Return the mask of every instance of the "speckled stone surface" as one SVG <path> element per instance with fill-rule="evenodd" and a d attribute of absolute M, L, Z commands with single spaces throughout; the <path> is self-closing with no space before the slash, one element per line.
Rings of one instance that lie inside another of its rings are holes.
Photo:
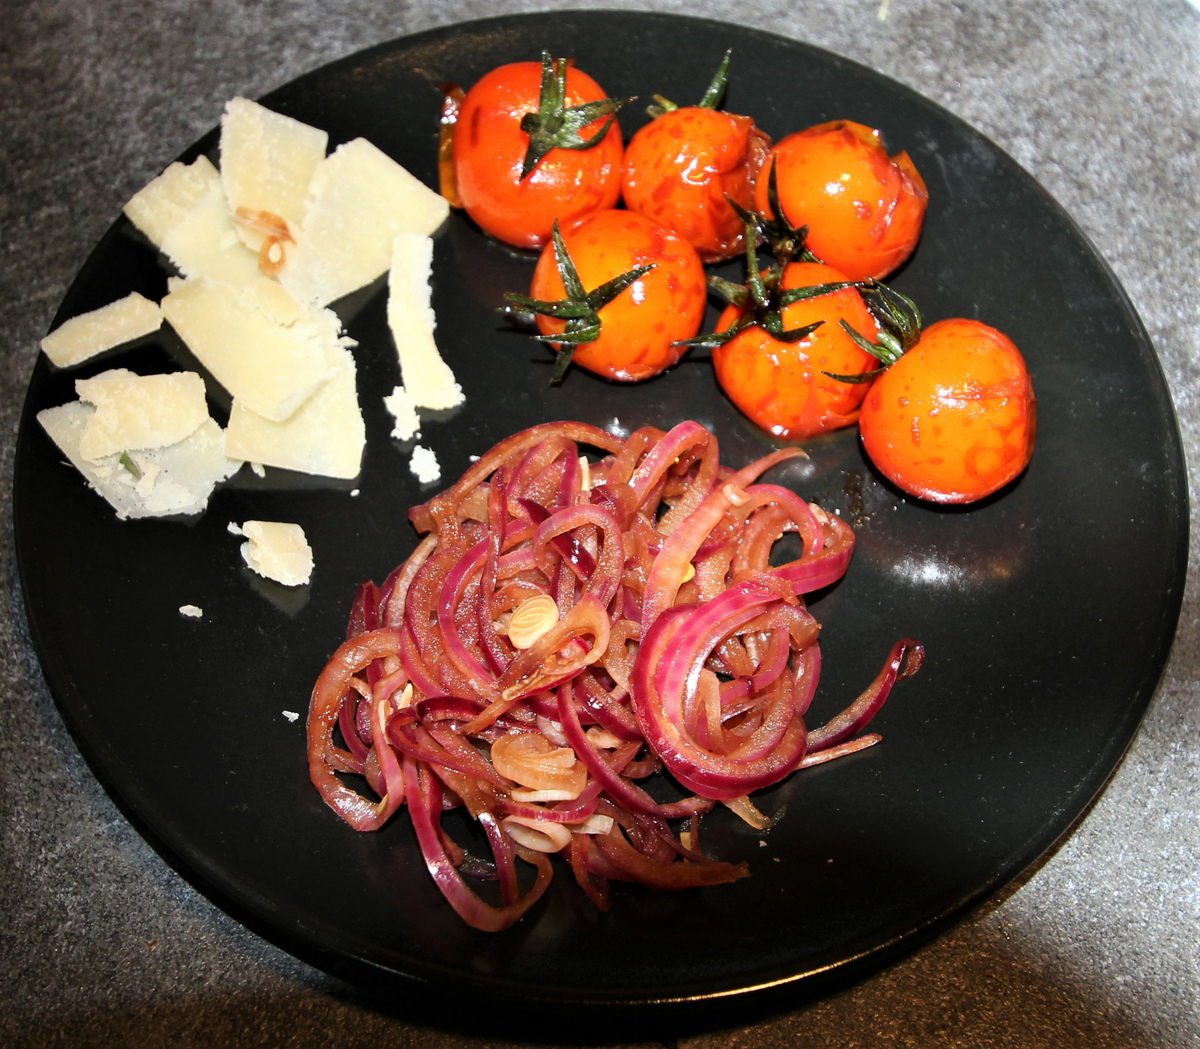
<path fill-rule="evenodd" d="M 144 843 L 97 784 L 58 717 L 29 646 L 14 565 L 9 511 L 13 445 L 24 391 L 40 339 L 76 270 L 128 197 L 218 119 L 223 102 L 237 93 L 254 97 L 314 67 L 374 43 L 437 24 L 553 5 L 496 0 L 463 2 L 331 0 L 158 0 L 3 0 L 0 11 L 0 544 L 0 1044 L 16 1046 L 481 1046 L 513 1043 L 410 1023 L 262 941 L 204 900 Z M 1103 795 L 1035 872 L 914 955 L 836 995 L 743 1028 L 681 1037 L 688 1049 L 767 1046 L 1184 1047 L 1200 1042 L 1200 618 L 1196 542 L 1174 654 L 1141 731 Z M 608 2 L 604 6 L 686 12 L 741 22 L 821 45 L 884 72 L 938 101 L 995 140 L 1039 179 L 1085 230 L 1124 284 L 1153 338 L 1172 389 L 1190 461 L 1194 507 L 1200 433 L 1200 12 L 1182 0 L 877 0 L 749 0 L 708 3 Z"/>

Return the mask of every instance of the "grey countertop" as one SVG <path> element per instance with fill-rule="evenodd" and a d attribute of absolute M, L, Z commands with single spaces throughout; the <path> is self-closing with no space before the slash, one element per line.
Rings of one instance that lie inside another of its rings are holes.
<path fill-rule="evenodd" d="M 217 120 L 224 101 L 236 94 L 257 96 L 305 71 L 369 45 L 433 25 L 553 5 L 502 0 L 364 2 L 360 0 L 158 0 L 3 0 L 0 13 L 0 501 L 4 516 L 0 626 L 0 1044 L 26 1046 L 296 1045 L 320 1046 L 509 1044 L 409 1023 L 258 938 L 209 903 L 146 845 L 98 785 L 61 722 L 30 648 L 10 537 L 12 456 L 22 398 L 39 343 L 74 273 L 130 195 Z M 1139 734 L 1102 796 L 1034 872 L 916 953 L 835 995 L 745 1028 L 685 1037 L 685 1046 L 1194 1046 L 1200 1042 L 1200 618 L 1194 553 L 1173 655 Z M 949 108 L 1008 150 L 1074 216 L 1123 282 L 1153 339 L 1171 387 L 1189 457 L 1195 507 L 1200 411 L 1200 13 L 1184 0 L 811 0 L 609 3 L 600 5 L 692 13 L 748 24 L 820 45 L 888 74 Z"/>

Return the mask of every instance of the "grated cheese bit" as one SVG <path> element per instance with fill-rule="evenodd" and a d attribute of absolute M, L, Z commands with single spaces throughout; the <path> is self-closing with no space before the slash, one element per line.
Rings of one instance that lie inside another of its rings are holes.
<path fill-rule="evenodd" d="M 419 445 L 414 447 L 410 462 L 410 470 L 422 485 L 434 483 L 441 478 L 440 468 L 434 452 L 430 449 Z"/>

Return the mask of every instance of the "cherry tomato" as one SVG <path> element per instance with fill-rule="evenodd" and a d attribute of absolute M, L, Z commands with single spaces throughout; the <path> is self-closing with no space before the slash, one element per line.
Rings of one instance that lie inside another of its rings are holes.
<path fill-rule="evenodd" d="M 628 382 L 646 379 L 676 363 L 686 350 L 671 343 L 695 336 L 703 320 L 707 292 L 704 270 L 696 251 L 680 236 L 641 215 L 629 211 L 611 210 L 595 214 L 562 236 L 585 290 L 589 291 L 639 266 L 651 264 L 655 267 L 598 310 L 602 332 L 595 341 L 577 346 L 572 361 L 607 378 Z M 556 261 L 554 245 L 545 248 L 536 266 L 530 295 L 538 300 L 558 300 L 566 294 Z M 563 332 L 564 322 L 539 315 L 536 321 L 543 334 L 551 335 Z"/>
<path fill-rule="evenodd" d="M 873 383 L 861 409 L 860 428 L 865 450 L 878 469 L 901 489 L 923 499 L 941 503 L 970 503 L 1000 489 L 1024 470 L 1032 454 L 1036 431 L 1036 398 L 1022 354 L 1006 335 L 978 321 L 952 318 L 927 327 L 915 346 Z"/>
<path fill-rule="evenodd" d="M 929 192 L 906 151 L 888 157 L 878 131 L 850 121 L 834 121 L 789 135 L 777 144 L 759 172 L 754 191 L 757 211 L 772 218 L 768 191 L 770 172 L 775 165 L 778 201 L 787 219 L 795 226 L 808 225 L 807 247 L 822 260 L 842 270 L 851 279 L 882 278 L 900 266 L 914 250 L 922 228 Z"/>
<path fill-rule="evenodd" d="M 726 199 L 727 194 L 749 211 L 753 209 L 754 180 L 770 147 L 771 139 L 756 127 L 751 117 L 733 115 L 699 105 L 665 112 L 635 134 L 626 148 L 622 192 L 627 207 L 672 229 L 689 241 L 706 263 L 730 257 L 743 252 L 745 225 Z"/>
<path fill-rule="evenodd" d="M 543 68 L 538 62 L 520 62 L 499 67 L 483 77 L 468 92 L 459 111 L 454 136 L 455 179 L 463 207 L 480 227 L 500 240 L 521 248 L 539 248 L 549 242 L 555 217 L 564 229 L 597 211 L 614 207 L 619 199 L 623 149 L 619 127 L 615 122 L 601 141 L 591 149 L 552 149 L 523 180 L 521 176 L 530 137 L 520 126 L 524 115 L 538 111 Z M 569 107 L 606 98 L 605 92 L 590 76 L 572 67 L 567 69 L 565 105 Z M 585 139 L 599 132 L 605 124 L 601 118 L 579 132 Z"/>
<path fill-rule="evenodd" d="M 838 322 L 843 319 L 865 338 L 874 341 L 878 332 L 877 323 L 857 290 L 850 288 L 788 305 L 782 311 L 785 330 L 794 330 L 822 320 L 824 324 L 795 344 L 775 339 L 760 327 L 750 325 L 712 353 L 719 384 L 737 407 L 758 425 L 776 436 L 799 439 L 854 423 L 867 386 L 838 381 L 822 373 L 849 375 L 872 370 L 879 363 L 854 342 Z M 784 290 L 845 281 L 848 277 L 831 266 L 814 263 L 790 263 L 784 271 L 782 285 Z M 737 306 L 728 307 L 717 322 L 718 332 L 732 326 L 742 312 Z"/>

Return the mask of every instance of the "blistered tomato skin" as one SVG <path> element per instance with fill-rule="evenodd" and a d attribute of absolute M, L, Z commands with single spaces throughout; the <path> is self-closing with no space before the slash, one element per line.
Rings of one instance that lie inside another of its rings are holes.
<path fill-rule="evenodd" d="M 563 239 L 586 291 L 590 291 L 624 273 L 649 263 L 656 266 L 600 310 L 601 334 L 597 340 L 576 347 L 572 362 L 610 379 L 628 383 L 649 378 L 677 362 L 686 350 L 671 343 L 696 336 L 703 319 L 707 290 L 703 266 L 695 251 L 683 238 L 643 216 L 624 210 L 609 210 L 592 216 L 570 231 L 563 230 Z M 556 264 L 554 246 L 545 248 L 536 266 L 530 294 L 535 299 L 558 300 L 566 294 Z M 536 320 L 542 333 L 550 335 L 563 331 L 563 322 L 540 316 Z"/>
<path fill-rule="evenodd" d="M 619 127 L 615 122 L 600 144 L 585 150 L 552 149 L 523 181 L 521 172 L 530 137 L 519 127 L 524 114 L 537 111 L 543 70 L 539 62 L 522 62 L 499 67 L 483 77 L 468 92 L 459 113 L 454 140 L 455 175 L 462 204 L 472 219 L 487 233 L 518 248 L 537 249 L 549 242 L 555 217 L 564 229 L 601 210 L 614 207 L 620 196 L 623 147 Z M 567 107 L 606 98 L 605 92 L 590 76 L 574 68 L 568 68 L 566 80 Z M 580 131 L 586 137 L 596 133 L 604 124 L 602 119 Z"/>
<path fill-rule="evenodd" d="M 745 248 L 744 224 L 726 199 L 726 193 L 749 211 L 753 208 L 754 181 L 770 147 L 770 138 L 749 118 L 699 106 L 676 109 L 658 117 L 635 134 L 626 148 L 622 191 L 626 207 L 670 228 L 688 240 L 706 263 L 740 254 Z"/>
<path fill-rule="evenodd" d="M 851 279 L 883 278 L 894 271 L 913 253 L 922 230 L 928 196 L 926 185 L 906 152 L 888 157 L 878 131 L 850 121 L 835 121 L 782 138 L 760 171 L 755 188 L 756 211 L 773 218 L 769 203 L 768 185 L 771 166 L 776 164 L 778 200 L 787 219 L 796 227 L 808 225 L 807 247 L 821 260 L 842 270 Z"/>
<path fill-rule="evenodd" d="M 971 503 L 996 491 L 1017 477 L 1030 462 L 1036 435 L 1036 401 L 1031 380 L 1020 351 L 1006 335 L 975 320 L 953 319 L 938 322 L 925 329 L 918 343 L 872 385 L 861 410 L 860 429 L 865 451 L 879 470 L 903 490 L 922 499 L 945 504 Z"/>
<path fill-rule="evenodd" d="M 857 374 L 876 368 L 877 360 L 857 346 L 838 322 L 843 319 L 872 342 L 879 332 L 875 321 L 857 289 L 844 290 L 791 304 L 783 309 L 784 330 L 795 330 L 820 320 L 825 322 L 806 338 L 791 344 L 775 339 L 758 326 L 749 327 L 712 352 L 718 382 L 735 405 L 756 424 L 777 437 L 798 440 L 855 423 L 867 386 L 837 381 L 822 373 Z M 845 281 L 847 276 L 830 266 L 811 263 L 791 263 L 784 272 L 783 289 Z M 740 309 L 730 306 L 718 320 L 717 331 L 726 330 L 740 317 Z"/>

